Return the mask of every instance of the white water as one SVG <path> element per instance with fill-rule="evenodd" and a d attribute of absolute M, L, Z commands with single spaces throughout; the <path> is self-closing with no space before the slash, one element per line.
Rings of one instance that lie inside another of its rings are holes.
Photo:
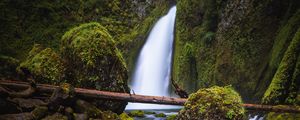
<path fill-rule="evenodd" d="M 169 89 L 169 81 L 171 68 L 172 50 L 174 35 L 173 36 L 175 20 L 176 12 L 176 5 L 169 10 L 168 14 L 159 19 L 159 20 L 155 25 L 151 31 L 144 46 L 143 47 L 138 58 L 137 64 L 134 72 L 133 79 L 131 86 L 135 94 L 147 95 L 158 96 L 170 96 Z M 165 105 L 144 104 L 138 103 L 129 103 L 126 108 L 127 110 L 132 109 L 167 109 L 178 108 L 177 106 Z"/>

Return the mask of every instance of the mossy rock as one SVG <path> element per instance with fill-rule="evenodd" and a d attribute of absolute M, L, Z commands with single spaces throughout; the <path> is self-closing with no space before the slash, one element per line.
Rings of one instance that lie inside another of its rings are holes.
<path fill-rule="evenodd" d="M 146 111 L 143 113 L 148 114 L 156 114 L 156 112 L 152 111 Z"/>
<path fill-rule="evenodd" d="M 222 87 L 214 86 L 214 87 L 203 89 L 198 90 L 197 92 L 190 95 L 182 110 L 180 111 L 178 115 L 177 120 L 196 119 L 208 119 L 225 120 L 229 119 L 236 120 L 240 120 L 244 118 L 244 114 L 245 110 L 242 106 L 242 102 L 241 98 L 238 93 L 233 90 L 230 86 Z"/>
<path fill-rule="evenodd" d="M 300 84 L 299 80 L 300 78 L 300 53 L 299 55 L 300 49 L 300 30 L 299 28 L 293 39 L 290 43 L 278 68 L 272 80 L 272 81 L 264 95 L 262 102 L 268 104 L 284 104 L 289 103 L 287 104 L 292 104 L 296 103 L 297 92 L 298 92 Z"/>
<path fill-rule="evenodd" d="M 35 80 L 39 83 L 48 83 L 57 84 L 61 82 L 62 82 L 63 76 L 64 76 L 65 68 L 62 60 L 58 54 L 53 50 L 50 48 L 43 48 L 39 45 L 36 44 L 29 53 L 29 55 L 25 61 L 21 63 L 19 67 L 18 68 L 19 71 L 21 71 L 20 69 L 24 68 L 28 70 Z"/>
<path fill-rule="evenodd" d="M 101 116 L 101 120 L 119 120 L 120 119 L 118 115 L 117 114 L 110 111 L 102 111 Z"/>
<path fill-rule="evenodd" d="M 265 118 L 267 120 L 299 120 L 300 118 L 300 114 L 298 113 L 279 113 L 271 112 L 267 114 Z"/>
<path fill-rule="evenodd" d="M 129 93 L 129 89 L 127 85 L 127 79 L 128 79 L 126 66 L 121 54 L 117 48 L 113 39 L 106 29 L 98 23 L 93 22 L 91 23 L 86 23 L 72 29 L 65 33 L 62 38 L 61 45 L 61 54 L 66 62 L 67 70 L 66 78 L 68 78 L 68 82 L 77 87 L 89 88 L 106 91 L 121 92 Z M 110 110 L 119 114 L 122 113 L 126 106 L 127 102 L 98 101 L 97 102 L 98 106 L 105 110 Z"/>
<path fill-rule="evenodd" d="M 122 120 L 135 120 L 132 118 L 127 114 L 123 112 L 123 113 L 119 115 L 119 118 Z"/>
<path fill-rule="evenodd" d="M 154 117 L 165 117 L 167 116 L 163 113 L 159 113 L 154 115 L 156 116 Z"/>
<path fill-rule="evenodd" d="M 167 116 L 167 119 L 165 120 L 175 120 L 177 116 L 178 115 L 171 115 Z"/>
<path fill-rule="evenodd" d="M 144 111 L 140 110 L 132 110 L 134 111 L 130 111 L 129 116 L 134 117 L 144 117 L 145 115 Z"/>

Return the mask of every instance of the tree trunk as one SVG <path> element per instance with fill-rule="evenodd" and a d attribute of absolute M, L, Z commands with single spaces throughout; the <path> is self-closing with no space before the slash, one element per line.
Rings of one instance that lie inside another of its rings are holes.
<path fill-rule="evenodd" d="M 75 88 L 76 95 L 80 97 L 90 98 L 97 99 L 102 99 L 115 100 L 131 102 L 146 103 L 160 104 L 175 105 L 184 105 L 184 104 L 187 99 L 179 98 L 165 97 L 155 96 L 135 95 L 136 94 L 120 93 L 114 92 L 102 91 L 87 89 L 79 88 Z M 295 106 L 283 105 L 274 106 L 270 105 L 250 104 L 243 104 L 243 108 L 250 110 L 268 111 L 279 112 L 287 112 L 300 113 L 300 108 Z M 29 84 L 25 82 L 8 81 L 0 80 L 0 85 L 5 85 L 3 86 L 11 87 L 17 89 L 25 89 L 29 87 Z M 48 85 L 44 84 L 38 84 L 37 86 L 37 90 L 36 92 L 48 93 L 52 93 L 57 87 L 57 86 Z"/>

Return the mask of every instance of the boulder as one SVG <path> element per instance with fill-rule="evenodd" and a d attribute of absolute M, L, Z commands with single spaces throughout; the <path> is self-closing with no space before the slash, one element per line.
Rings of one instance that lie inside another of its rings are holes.
<path fill-rule="evenodd" d="M 240 120 L 244 118 L 244 114 L 245 110 L 242 106 L 242 102 L 241 98 L 238 93 L 233 90 L 230 86 L 222 87 L 214 86 L 214 87 L 203 89 L 198 90 L 197 92 L 190 95 L 182 110 L 179 113 L 176 119 L 177 120 L 185 120 L 189 119 L 194 120 L 199 119 L 204 120 L 208 119 L 217 120 L 225 120 L 229 119 L 234 120 Z"/>

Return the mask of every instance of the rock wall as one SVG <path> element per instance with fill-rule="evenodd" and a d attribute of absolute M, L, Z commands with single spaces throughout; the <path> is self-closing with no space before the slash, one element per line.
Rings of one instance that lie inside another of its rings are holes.
<path fill-rule="evenodd" d="M 284 55 L 287 48 L 298 28 L 300 19 L 298 13 L 300 3 L 296 0 L 283 1 L 277 0 L 268 0 L 264 1 L 256 0 L 192 0 L 187 1 L 183 0 L 178 0 L 177 6 L 178 10 L 177 15 L 175 53 L 173 66 L 173 79 L 190 92 L 194 92 L 200 88 L 207 87 L 214 85 L 220 85 L 222 86 L 231 84 L 241 95 L 245 101 L 257 101 L 261 98 L 271 82 L 278 67 L 280 62 Z"/>

